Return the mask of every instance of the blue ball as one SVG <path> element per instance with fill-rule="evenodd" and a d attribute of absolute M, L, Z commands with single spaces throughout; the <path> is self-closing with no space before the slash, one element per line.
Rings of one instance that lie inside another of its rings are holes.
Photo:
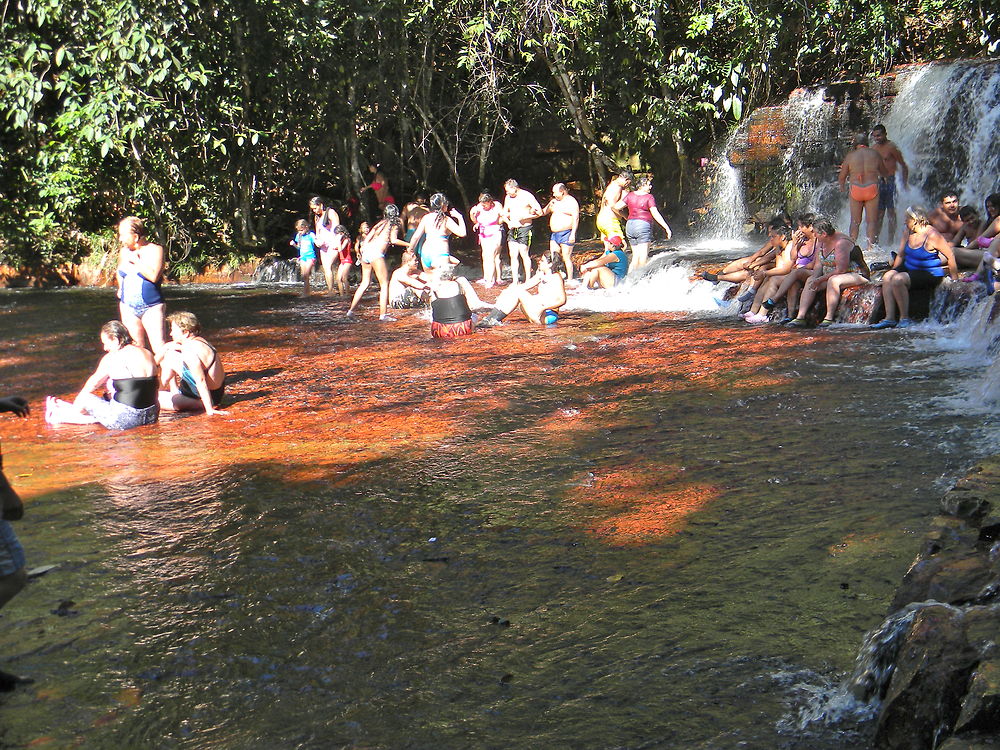
<path fill-rule="evenodd" d="M 555 324 L 559 317 L 555 310 L 546 310 L 543 315 L 542 320 L 547 325 L 551 325 Z"/>

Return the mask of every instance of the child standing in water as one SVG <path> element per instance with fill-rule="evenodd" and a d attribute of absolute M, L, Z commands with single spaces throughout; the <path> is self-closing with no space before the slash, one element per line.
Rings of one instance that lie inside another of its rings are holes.
<path fill-rule="evenodd" d="M 352 254 L 352 243 L 349 232 L 345 226 L 339 224 L 332 233 L 335 242 L 333 249 L 338 253 L 338 267 L 336 281 L 338 296 L 344 296 L 345 290 L 349 291 L 348 275 L 354 262 Z"/>
<path fill-rule="evenodd" d="M 310 293 L 310 279 L 316 260 L 316 237 L 314 232 L 310 230 L 308 222 L 304 220 L 298 220 L 295 225 L 296 234 L 290 244 L 298 248 L 300 273 L 304 284 L 303 297 L 308 297 Z"/>

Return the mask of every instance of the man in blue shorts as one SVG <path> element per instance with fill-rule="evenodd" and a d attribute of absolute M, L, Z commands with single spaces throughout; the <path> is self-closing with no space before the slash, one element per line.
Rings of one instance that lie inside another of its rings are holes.
<path fill-rule="evenodd" d="M 572 260 L 572 249 L 576 239 L 580 216 L 580 209 L 578 201 L 570 194 L 566 185 L 560 182 L 555 184 L 552 189 L 552 198 L 541 213 L 550 215 L 550 252 L 561 254 L 567 280 L 571 280 L 575 277 Z"/>

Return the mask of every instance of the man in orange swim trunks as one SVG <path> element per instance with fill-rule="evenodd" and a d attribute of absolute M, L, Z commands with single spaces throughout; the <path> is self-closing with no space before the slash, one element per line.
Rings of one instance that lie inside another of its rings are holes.
<path fill-rule="evenodd" d="M 876 244 L 878 227 L 879 185 L 883 161 L 881 155 L 876 151 L 868 147 L 868 134 L 860 133 L 854 137 L 854 149 L 845 158 L 840 170 L 838 180 L 842 192 L 847 192 L 849 180 L 849 204 L 851 219 L 850 238 L 856 243 L 863 214 L 866 224 L 869 250 Z"/>

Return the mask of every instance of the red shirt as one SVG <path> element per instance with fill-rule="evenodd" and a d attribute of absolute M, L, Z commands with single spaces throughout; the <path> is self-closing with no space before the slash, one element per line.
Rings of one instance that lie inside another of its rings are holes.
<path fill-rule="evenodd" d="M 628 210 L 628 219 L 646 221 L 651 223 L 653 219 L 650 209 L 656 206 L 655 199 L 651 193 L 641 194 L 634 192 L 630 192 L 625 199 Z"/>

